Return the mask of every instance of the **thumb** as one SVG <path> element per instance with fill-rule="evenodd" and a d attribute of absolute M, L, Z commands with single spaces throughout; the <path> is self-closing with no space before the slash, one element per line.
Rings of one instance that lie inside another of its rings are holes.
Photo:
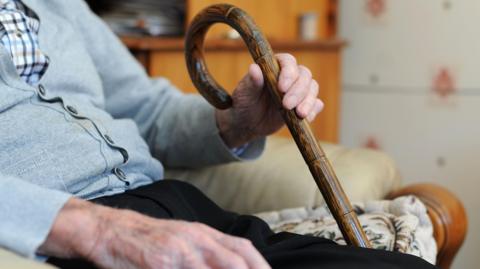
<path fill-rule="evenodd" d="M 254 86 L 255 87 L 259 89 L 262 89 L 264 85 L 264 80 L 262 72 L 258 64 L 251 64 L 249 68 L 249 70 L 248 75 L 251 82 Z"/>

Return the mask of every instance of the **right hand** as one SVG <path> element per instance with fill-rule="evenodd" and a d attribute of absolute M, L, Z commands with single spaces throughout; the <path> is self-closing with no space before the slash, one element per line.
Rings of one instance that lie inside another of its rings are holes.
<path fill-rule="evenodd" d="M 210 268 L 258 268 L 271 268 L 264 259 L 253 246 L 249 240 L 226 235 L 203 224 L 180 221 L 154 219 L 129 210 L 112 209 L 76 199 L 71 199 L 60 212 L 46 241 L 39 250 L 43 254 L 64 258 L 82 257 L 93 262 L 101 268 L 195 268 L 203 269 Z"/>

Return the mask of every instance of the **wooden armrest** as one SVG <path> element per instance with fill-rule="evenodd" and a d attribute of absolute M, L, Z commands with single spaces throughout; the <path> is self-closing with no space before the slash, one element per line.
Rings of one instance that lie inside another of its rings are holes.
<path fill-rule="evenodd" d="M 461 246 L 464 240 L 467 230 L 467 216 L 464 208 L 460 200 L 452 193 L 446 189 L 437 185 L 431 184 L 415 184 L 400 189 L 389 194 L 387 198 L 392 199 L 400 196 L 409 195 L 414 195 L 420 199 L 427 207 L 428 213 L 433 225 L 435 239 L 438 247 L 437 264 L 441 269 L 448 269 Z"/>

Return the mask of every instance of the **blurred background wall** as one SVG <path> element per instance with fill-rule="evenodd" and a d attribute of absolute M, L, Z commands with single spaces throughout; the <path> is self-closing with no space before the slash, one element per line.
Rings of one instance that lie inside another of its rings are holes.
<path fill-rule="evenodd" d="M 343 57 L 342 101 L 340 127 L 340 142 L 349 146 L 362 146 L 380 149 L 391 155 L 396 161 L 406 183 L 430 181 L 446 186 L 462 199 L 469 215 L 469 233 L 465 244 L 455 260 L 453 268 L 479 268 L 480 231 L 479 227 L 480 181 L 480 88 L 480 0 L 431 0 L 427 1 L 409 0 L 368 0 L 348 1 L 342 0 L 340 6 L 340 36 L 349 42 Z"/>

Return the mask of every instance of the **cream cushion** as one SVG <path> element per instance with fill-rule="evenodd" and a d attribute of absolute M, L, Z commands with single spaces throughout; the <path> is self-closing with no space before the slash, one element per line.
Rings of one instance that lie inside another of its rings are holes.
<path fill-rule="evenodd" d="M 167 169 L 165 178 L 185 180 L 197 186 L 222 207 L 240 213 L 253 213 L 305 206 L 315 206 L 322 205 L 324 201 L 317 188 L 304 161 L 292 139 L 276 137 L 272 137 L 268 139 L 264 154 L 258 160 L 240 163 L 235 163 L 193 170 L 181 170 Z M 394 163 L 386 154 L 376 151 L 361 148 L 351 149 L 341 146 L 327 143 L 320 143 L 333 165 L 337 175 L 350 200 L 360 202 L 382 199 L 389 192 L 400 186 L 400 178 Z"/>
<path fill-rule="evenodd" d="M 20 269 L 51 269 L 55 267 L 50 266 L 47 264 L 38 263 L 34 261 L 27 259 L 26 259 L 1 248 L 0 249 L 0 268 L 11 269 L 17 268 Z"/>

